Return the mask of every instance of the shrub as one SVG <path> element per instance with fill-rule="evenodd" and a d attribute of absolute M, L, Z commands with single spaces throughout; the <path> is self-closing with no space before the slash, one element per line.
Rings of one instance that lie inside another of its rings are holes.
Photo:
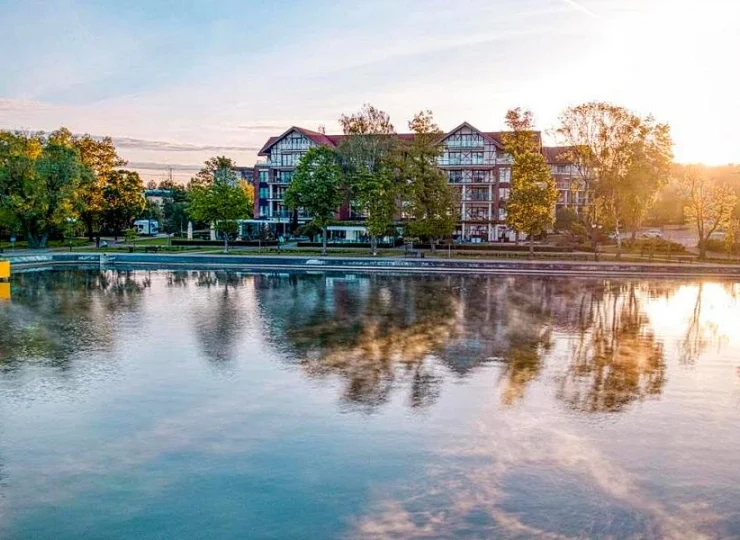
<path fill-rule="evenodd" d="M 686 248 L 682 244 L 662 238 L 650 238 L 648 239 L 626 240 L 622 242 L 624 250 L 628 251 L 644 253 L 675 254 L 686 252 Z"/>
<path fill-rule="evenodd" d="M 730 244 L 724 240 L 714 239 L 710 239 L 706 241 L 705 240 L 705 244 L 707 251 L 712 252 L 730 253 L 735 254 L 740 254 L 740 244 Z"/>

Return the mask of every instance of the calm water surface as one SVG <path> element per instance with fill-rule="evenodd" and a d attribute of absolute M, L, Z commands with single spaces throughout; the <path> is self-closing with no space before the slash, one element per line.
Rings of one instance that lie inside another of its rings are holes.
<path fill-rule="evenodd" d="M 15 275 L 11 301 L 0 301 L 0 538 L 54 538 L 350 538 L 467 537 L 475 538 L 584 537 L 684 538 L 740 537 L 740 283 L 725 282 L 508 277 L 424 277 L 234 274 L 203 272 L 109 272 L 64 270 Z"/>

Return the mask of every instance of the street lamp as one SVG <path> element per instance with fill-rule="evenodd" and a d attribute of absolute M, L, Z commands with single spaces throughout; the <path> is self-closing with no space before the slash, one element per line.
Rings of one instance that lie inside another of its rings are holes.
<path fill-rule="evenodd" d="M 69 245 L 69 250 L 71 253 L 72 249 L 72 238 L 74 226 L 76 224 L 77 220 L 77 219 L 72 217 L 68 217 L 67 216 L 66 221 L 68 225 L 67 230 Z"/>
<path fill-rule="evenodd" d="M 598 262 L 599 261 L 598 240 L 597 231 L 600 231 L 603 227 L 594 223 L 593 222 L 591 226 L 592 230 L 592 236 L 594 248 L 594 260 Z"/>

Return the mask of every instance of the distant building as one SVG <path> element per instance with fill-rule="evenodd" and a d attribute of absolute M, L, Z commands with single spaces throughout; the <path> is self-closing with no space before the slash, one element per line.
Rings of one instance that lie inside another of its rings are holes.
<path fill-rule="evenodd" d="M 483 132 L 465 122 L 439 138 L 444 149 L 438 159 L 438 166 L 446 173 L 449 183 L 459 191 L 459 219 L 454 236 L 460 241 L 485 242 L 512 241 L 515 234 L 506 226 L 506 205 L 511 193 L 511 157 L 504 150 L 501 132 Z M 346 136 L 342 135 L 330 135 L 298 127 L 292 127 L 280 135 L 270 138 L 257 154 L 266 160 L 252 167 L 252 180 L 255 186 L 254 221 L 265 224 L 280 234 L 288 230 L 291 222 L 305 223 L 310 217 L 301 213 L 294 215 L 284 206 L 284 196 L 299 161 L 309 148 L 316 146 L 326 146 L 335 150 Z M 586 204 L 585 192 L 573 166 L 566 158 L 566 147 L 542 147 L 538 133 L 541 150 L 547 159 L 560 192 L 558 206 L 571 206 L 577 209 Z M 337 210 L 337 220 L 352 222 L 332 227 L 333 234 L 356 238 L 362 236 L 361 216 L 348 205 Z M 413 139 L 414 134 L 398 134 L 401 139 Z"/>

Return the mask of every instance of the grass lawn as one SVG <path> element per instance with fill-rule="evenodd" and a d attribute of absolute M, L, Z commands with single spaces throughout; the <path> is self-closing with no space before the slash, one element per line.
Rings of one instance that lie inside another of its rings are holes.
<path fill-rule="evenodd" d="M 55 248 L 68 247 L 70 244 L 69 240 L 49 240 L 47 243 L 47 248 Z M 80 247 L 89 245 L 91 243 L 85 238 L 76 238 L 72 240 L 72 247 Z M 28 249 L 28 245 L 26 241 L 19 241 L 15 243 L 15 249 Z M 0 243 L 0 248 L 7 250 L 11 249 L 11 243 L 4 241 Z"/>

